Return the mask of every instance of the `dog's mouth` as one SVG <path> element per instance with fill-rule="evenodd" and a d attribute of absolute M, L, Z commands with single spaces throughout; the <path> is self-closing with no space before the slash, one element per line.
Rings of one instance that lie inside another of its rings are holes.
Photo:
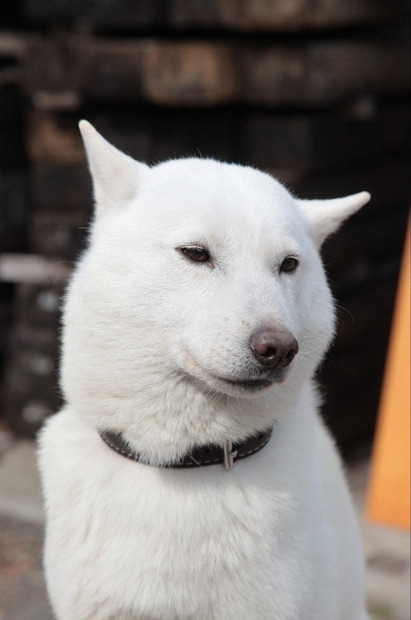
<path fill-rule="evenodd" d="M 283 384 L 287 378 L 290 371 L 290 366 L 270 370 L 261 368 L 250 372 L 245 371 L 223 376 L 215 373 L 210 369 L 204 368 L 187 349 L 185 350 L 181 365 L 184 374 L 182 376 L 186 380 L 190 377 L 208 385 L 218 392 L 234 396 L 239 396 L 248 397 L 256 394 L 256 396 L 273 387 L 274 384 Z"/>
<path fill-rule="evenodd" d="M 218 380 L 232 387 L 245 392 L 255 392 L 269 388 L 275 383 L 281 383 L 285 381 L 286 370 L 277 370 L 267 376 L 256 378 L 240 378 L 214 377 Z"/>

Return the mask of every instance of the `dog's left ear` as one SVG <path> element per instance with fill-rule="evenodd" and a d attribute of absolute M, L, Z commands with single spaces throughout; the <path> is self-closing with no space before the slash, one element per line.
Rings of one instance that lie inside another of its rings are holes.
<path fill-rule="evenodd" d="M 149 169 L 145 164 L 138 162 L 118 150 L 103 138 L 87 120 L 81 120 L 79 126 L 85 147 L 93 183 L 94 196 L 96 207 L 96 217 L 100 216 L 107 209 L 125 204 L 137 194 L 141 178 Z"/>
<path fill-rule="evenodd" d="M 345 220 L 356 212 L 369 201 L 371 197 L 366 191 L 342 198 L 323 200 L 307 200 L 295 199 L 295 202 L 302 212 L 310 235 L 316 244 L 319 248 L 323 242 L 327 237 L 338 229 L 344 220 Z"/>

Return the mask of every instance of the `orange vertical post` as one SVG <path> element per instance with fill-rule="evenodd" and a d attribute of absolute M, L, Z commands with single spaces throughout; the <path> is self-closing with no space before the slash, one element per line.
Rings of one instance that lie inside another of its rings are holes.
<path fill-rule="evenodd" d="M 376 434 L 374 442 L 367 501 L 366 515 L 370 520 L 397 527 L 410 528 L 410 229 L 408 225 L 407 234 L 398 287 L 389 346 L 378 414 Z"/>

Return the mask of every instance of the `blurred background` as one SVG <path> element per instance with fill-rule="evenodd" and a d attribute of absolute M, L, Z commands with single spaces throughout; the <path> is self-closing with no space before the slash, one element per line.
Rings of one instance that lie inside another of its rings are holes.
<path fill-rule="evenodd" d="M 32 470 L 33 438 L 45 419 L 62 405 L 57 385 L 60 299 L 72 267 L 84 246 L 86 230 L 92 212 L 91 186 L 77 126 L 78 119 L 87 118 L 108 140 L 137 159 L 151 163 L 170 157 L 194 155 L 250 164 L 272 173 L 302 198 L 336 197 L 368 189 L 373 201 L 344 226 L 324 248 L 323 254 L 331 286 L 338 304 L 338 335 L 317 376 L 326 400 L 322 412 L 348 462 L 367 461 L 375 427 L 393 307 L 409 209 L 409 31 L 408 31 L 408 3 L 403 0 L 16 0 L 0 4 L 0 451 L 10 452 L 10 444 L 19 446 L 13 457 L 6 456 L 5 482 L 12 487 L 7 458 L 12 458 L 15 473 L 26 458 Z M 10 545 L 18 547 L 25 525 L 6 522 Z M 4 611 L 0 605 L 0 620 L 38 618 L 30 611 Z M 21 482 L 24 493 L 36 493 L 36 483 Z M 395 618 L 382 605 L 375 618 Z M 37 534 L 31 542 L 39 553 Z"/>

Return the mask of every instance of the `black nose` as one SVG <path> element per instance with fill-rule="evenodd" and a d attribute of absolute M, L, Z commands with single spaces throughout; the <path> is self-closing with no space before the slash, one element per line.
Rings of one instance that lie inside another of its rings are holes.
<path fill-rule="evenodd" d="M 290 332 L 273 330 L 265 330 L 254 333 L 251 337 L 250 345 L 254 356 L 260 364 L 271 369 L 278 369 L 287 367 L 292 361 L 298 352 L 299 348 L 298 342 Z"/>

